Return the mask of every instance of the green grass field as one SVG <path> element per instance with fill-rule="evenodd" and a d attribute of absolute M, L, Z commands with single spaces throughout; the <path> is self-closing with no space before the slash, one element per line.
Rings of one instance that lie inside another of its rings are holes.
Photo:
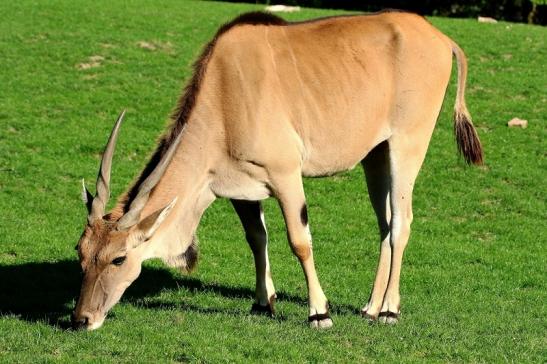
<path fill-rule="evenodd" d="M 242 12 L 260 8 L 256 6 L 190 1 L 100 1 L 0 2 L 0 199 L 0 362 L 307 362 L 545 362 L 547 358 L 546 145 L 547 93 L 547 28 L 509 23 L 481 24 L 473 20 L 430 18 L 431 22 L 459 43 L 468 55 L 470 67 L 467 101 L 486 151 L 485 167 L 468 168 L 456 155 L 451 118 L 455 89 L 453 78 L 423 167 L 415 187 L 413 231 L 402 268 L 402 321 L 396 326 L 370 325 L 357 314 L 367 299 L 376 268 L 379 237 L 360 168 L 331 178 L 305 181 L 319 278 L 332 305 L 334 328 L 320 332 L 308 329 L 305 279 L 287 243 L 280 210 L 272 199 L 265 204 L 272 270 L 278 294 L 276 319 L 249 315 L 254 293 L 254 264 L 236 216 L 227 200 L 219 200 L 207 211 L 200 225 L 201 259 L 197 271 L 188 277 L 155 261 L 147 262 L 138 281 L 127 292 L 98 332 L 73 332 L 66 327 L 79 290 L 80 270 L 74 249 L 87 215 L 80 199 L 80 178 L 94 184 L 101 151 L 119 110 L 128 109 L 113 166 L 113 196 L 120 194 L 144 165 L 191 70 L 190 64 L 219 25 Z M 285 18 L 303 19 L 340 13 L 326 10 L 305 10 Z M 529 120 L 528 129 L 509 129 L 505 123 L 514 116 Z"/>

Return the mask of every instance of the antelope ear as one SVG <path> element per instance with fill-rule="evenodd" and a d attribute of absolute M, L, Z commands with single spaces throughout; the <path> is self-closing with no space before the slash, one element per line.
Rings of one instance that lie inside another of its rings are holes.
<path fill-rule="evenodd" d="M 156 211 L 138 223 L 138 229 L 142 231 L 145 240 L 150 239 L 160 226 L 163 221 L 167 218 L 175 205 L 177 200 L 176 196 L 174 200 L 165 207 Z"/>
<path fill-rule="evenodd" d="M 82 200 L 86 206 L 89 215 L 90 211 L 91 213 L 91 208 L 93 200 L 93 196 L 92 195 L 86 187 L 84 179 L 82 179 L 82 196 L 81 194 Z"/>

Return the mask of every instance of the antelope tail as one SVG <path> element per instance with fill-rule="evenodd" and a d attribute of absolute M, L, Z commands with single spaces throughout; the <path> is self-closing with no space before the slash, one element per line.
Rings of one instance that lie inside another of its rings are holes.
<path fill-rule="evenodd" d="M 457 92 L 454 113 L 454 132 L 459 152 L 468 164 L 472 164 L 479 165 L 483 164 L 483 152 L 480 140 L 474 127 L 465 103 L 465 90 L 467 74 L 467 60 L 463 51 L 456 43 L 452 41 L 452 51 L 456 58 L 458 71 Z"/>

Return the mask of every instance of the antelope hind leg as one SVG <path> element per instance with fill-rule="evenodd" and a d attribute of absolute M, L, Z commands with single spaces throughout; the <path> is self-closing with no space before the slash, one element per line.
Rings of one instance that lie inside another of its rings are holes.
<path fill-rule="evenodd" d="M 388 142 L 383 142 L 373 149 L 362 162 L 362 164 L 365 174 L 369 196 L 377 218 L 380 234 L 380 253 L 378 263 L 376 277 L 367 304 L 361 309 L 361 315 L 370 321 L 374 321 L 378 320 L 389 278 L 391 261 L 391 251 L 389 227 L 389 222 L 391 218 L 389 199 L 390 182 L 389 147 Z"/>
<path fill-rule="evenodd" d="M 391 216 L 389 241 L 391 249 L 391 260 L 388 282 L 379 316 L 380 322 L 390 324 L 396 323 L 400 318 L 400 279 L 403 255 L 409 239 L 413 217 L 412 204 L 412 197 L 414 184 L 426 154 L 428 142 L 416 143 L 416 140 L 429 140 L 430 135 L 430 129 L 427 129 L 420 134 L 412 136 L 407 135 L 399 138 L 393 137 L 389 140 L 390 154 L 390 173 L 391 177 L 390 198 Z"/>

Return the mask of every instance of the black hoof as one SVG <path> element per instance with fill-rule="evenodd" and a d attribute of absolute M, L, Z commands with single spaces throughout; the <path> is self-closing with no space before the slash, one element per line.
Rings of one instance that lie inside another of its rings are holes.
<path fill-rule="evenodd" d="M 386 312 L 380 312 L 378 318 L 380 322 L 389 324 L 393 324 L 397 323 L 400 317 L 400 313 L 396 313 L 388 311 L 384 311 Z"/>
<path fill-rule="evenodd" d="M 275 316 L 274 315 L 274 311 L 270 305 L 266 305 L 264 306 L 257 303 L 253 303 L 250 313 L 256 315 L 263 315 L 271 317 Z"/>
<path fill-rule="evenodd" d="M 308 317 L 308 321 L 310 325 L 310 327 L 315 328 L 323 329 L 324 328 L 330 328 L 333 324 L 332 320 L 328 312 L 327 313 L 319 314 L 312 315 Z"/>
<path fill-rule="evenodd" d="M 361 316 L 365 319 L 370 323 L 373 323 L 377 321 L 378 319 L 378 317 L 373 315 L 371 315 L 364 311 L 361 311 Z"/>

